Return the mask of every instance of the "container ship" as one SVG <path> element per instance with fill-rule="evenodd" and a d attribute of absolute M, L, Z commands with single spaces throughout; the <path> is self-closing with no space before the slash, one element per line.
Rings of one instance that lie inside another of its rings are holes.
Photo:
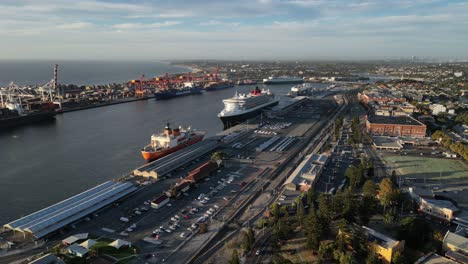
<path fill-rule="evenodd" d="M 147 161 L 152 161 L 158 159 L 176 151 L 184 148 L 191 145 L 203 140 L 205 133 L 193 131 L 189 128 L 186 130 L 182 129 L 181 127 L 172 129 L 168 123 L 165 128 L 163 132 L 159 134 L 153 134 L 151 137 L 151 143 L 143 148 L 141 152 L 143 158 Z"/>
<path fill-rule="evenodd" d="M 21 104 L 15 103 L 4 103 L 4 108 L 0 108 L 0 128 L 9 128 L 36 123 L 44 121 L 53 120 L 56 114 L 53 103 L 45 102 L 41 102 L 43 103 L 35 104 L 37 108 L 29 110 L 24 110 Z"/>
<path fill-rule="evenodd" d="M 268 91 L 262 90 L 261 92 L 258 87 L 257 87 L 248 94 L 240 94 L 236 93 L 234 97 L 223 100 L 224 108 L 218 115 L 223 123 L 225 129 L 227 129 L 243 122 L 246 120 L 254 117 L 261 113 L 262 109 L 273 106 L 278 104 L 279 100 L 275 98 L 273 94 Z"/>
<path fill-rule="evenodd" d="M 266 79 L 263 79 L 263 84 L 288 84 L 299 83 L 303 83 L 304 81 L 302 77 L 270 77 Z"/>
<path fill-rule="evenodd" d="M 176 97 L 191 95 L 196 94 L 201 94 L 202 90 L 202 87 L 194 84 L 193 82 L 185 82 L 182 87 L 172 87 L 164 89 L 158 89 L 154 94 L 155 99 L 158 100 L 164 100 Z"/>
<path fill-rule="evenodd" d="M 230 82 L 226 82 L 222 81 L 224 82 L 210 82 L 204 86 L 205 90 L 208 91 L 212 91 L 221 90 L 231 88 L 235 87 L 234 86 L 234 84 Z"/>

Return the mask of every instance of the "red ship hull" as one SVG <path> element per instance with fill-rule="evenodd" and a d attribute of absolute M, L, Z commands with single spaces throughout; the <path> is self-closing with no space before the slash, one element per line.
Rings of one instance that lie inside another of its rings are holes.
<path fill-rule="evenodd" d="M 194 144 L 203 140 L 204 135 L 195 135 L 187 141 L 174 147 L 166 149 L 159 151 L 147 151 L 143 150 L 141 151 L 143 158 L 147 161 L 153 161 L 172 153 L 179 150 Z"/>

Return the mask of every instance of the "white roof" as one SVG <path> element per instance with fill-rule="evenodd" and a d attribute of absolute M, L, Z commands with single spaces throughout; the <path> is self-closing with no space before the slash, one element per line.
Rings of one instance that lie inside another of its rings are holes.
<path fill-rule="evenodd" d="M 110 244 L 108 245 L 113 247 L 117 249 L 118 249 L 123 246 L 129 246 L 130 248 L 131 244 L 131 243 L 127 241 L 119 239 L 118 239 L 114 241 Z"/>
<path fill-rule="evenodd" d="M 82 246 L 85 248 L 90 249 L 93 245 L 97 243 L 98 242 L 92 239 L 89 239 L 80 244 Z"/>
<path fill-rule="evenodd" d="M 79 233 L 81 234 L 77 234 L 67 237 L 66 239 L 62 240 L 62 242 L 68 244 L 72 244 L 79 240 L 87 239 L 88 235 L 88 233 Z"/>

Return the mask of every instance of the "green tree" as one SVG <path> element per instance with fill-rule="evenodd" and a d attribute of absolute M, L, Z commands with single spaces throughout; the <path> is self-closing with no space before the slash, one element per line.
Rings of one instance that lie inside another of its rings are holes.
<path fill-rule="evenodd" d="M 317 214 L 320 218 L 324 219 L 327 221 L 331 221 L 334 213 L 331 207 L 332 203 L 330 200 L 331 200 L 331 197 L 329 195 L 322 193 L 318 196 L 317 202 L 318 204 L 318 209 Z"/>
<path fill-rule="evenodd" d="M 316 214 L 314 210 L 311 210 L 306 220 L 305 228 L 306 232 L 307 243 L 307 247 L 315 252 L 319 249 L 320 244 L 320 240 L 323 235 L 324 232 L 323 227 Z"/>
<path fill-rule="evenodd" d="M 366 197 L 374 197 L 377 191 L 377 187 L 375 183 L 371 180 L 366 180 L 362 188 L 363 194 Z"/>
<path fill-rule="evenodd" d="M 333 252 L 335 248 L 334 243 L 329 241 L 321 241 L 320 244 L 318 251 L 318 255 L 317 257 L 323 261 L 331 259 Z"/>
<path fill-rule="evenodd" d="M 363 225 L 367 225 L 371 217 L 375 214 L 377 210 L 376 201 L 374 197 L 365 196 L 359 200 L 357 208 L 357 213 Z"/>
<path fill-rule="evenodd" d="M 280 208 L 278 204 L 276 203 L 275 203 L 270 207 L 270 212 L 272 217 L 273 217 L 275 223 L 279 218 L 280 214 Z"/>
<path fill-rule="evenodd" d="M 400 227 L 398 231 L 398 236 L 400 240 L 405 240 L 405 244 L 409 247 L 415 249 L 422 249 L 427 241 L 431 241 L 432 237 L 432 229 L 430 225 L 425 221 L 421 219 L 414 217 L 408 217 L 400 220 Z"/>
<path fill-rule="evenodd" d="M 404 256 L 398 251 L 396 252 L 395 253 L 392 258 L 392 263 L 395 264 L 406 264 L 408 263 Z"/>
<path fill-rule="evenodd" d="M 379 197 L 381 205 L 384 206 L 384 210 L 388 207 L 396 204 L 398 200 L 399 191 L 396 189 L 393 183 L 390 178 L 384 178 L 381 182 L 379 186 Z"/>
<path fill-rule="evenodd" d="M 241 248 L 244 253 L 244 254 L 249 251 L 250 251 L 252 245 L 248 235 L 245 233 L 242 235 Z"/>
<path fill-rule="evenodd" d="M 240 261 L 238 253 L 236 249 L 234 249 L 232 253 L 231 258 L 229 262 L 229 264 L 239 264 L 240 262 Z"/>
<path fill-rule="evenodd" d="M 304 206 L 301 198 L 297 203 L 296 206 L 296 217 L 299 224 L 300 225 L 302 226 L 304 222 L 305 211 Z"/>
<path fill-rule="evenodd" d="M 365 232 L 363 228 L 359 226 L 357 226 L 352 228 L 351 235 L 351 245 L 357 259 L 362 260 L 366 257 L 368 249 L 367 246 L 367 238 L 365 234 Z"/>
<path fill-rule="evenodd" d="M 397 187 L 398 185 L 397 177 L 396 172 L 395 170 L 392 170 L 391 179 L 392 184 L 393 182 L 394 187 Z"/>
<path fill-rule="evenodd" d="M 312 206 L 313 202 L 314 201 L 316 197 L 315 192 L 313 187 L 311 187 L 307 192 L 307 204 L 308 206 Z"/>
<path fill-rule="evenodd" d="M 255 242 L 255 237 L 253 229 L 249 227 L 248 229 L 247 227 L 246 234 L 249 240 L 250 245 L 253 245 Z"/>
<path fill-rule="evenodd" d="M 375 243 L 372 243 L 369 248 L 368 253 L 367 251 L 367 256 L 365 260 L 365 263 L 368 264 L 380 264 L 381 262 L 377 253 L 375 249 L 376 245 Z"/>
<path fill-rule="evenodd" d="M 219 161 L 224 159 L 225 154 L 221 151 L 218 151 L 214 152 L 211 156 L 211 160 L 215 161 Z"/>

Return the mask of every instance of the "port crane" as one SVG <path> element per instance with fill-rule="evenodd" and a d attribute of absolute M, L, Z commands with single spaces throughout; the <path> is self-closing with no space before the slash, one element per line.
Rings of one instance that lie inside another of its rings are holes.
<path fill-rule="evenodd" d="M 219 66 L 217 66 L 214 72 L 199 76 L 193 76 L 191 71 L 190 73 L 170 75 L 167 73 L 161 76 L 149 79 L 145 79 L 145 76 L 143 75 L 138 79 L 131 80 L 128 85 L 135 88 L 135 96 L 139 97 L 144 95 L 150 88 L 154 88 L 162 90 L 167 89 L 174 86 L 181 86 L 188 82 L 195 82 L 199 83 L 214 82 L 218 81 Z"/>

